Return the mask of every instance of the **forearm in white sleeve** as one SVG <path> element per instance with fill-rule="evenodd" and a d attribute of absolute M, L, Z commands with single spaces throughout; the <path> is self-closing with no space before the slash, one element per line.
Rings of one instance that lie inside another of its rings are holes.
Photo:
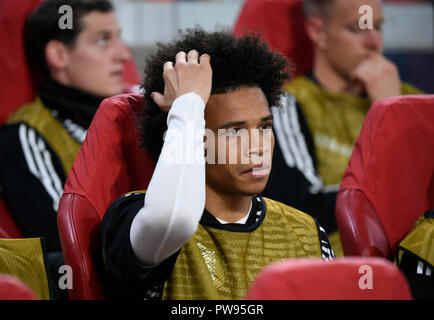
<path fill-rule="evenodd" d="M 205 206 L 205 176 L 204 143 L 203 139 L 205 126 L 204 113 L 205 106 L 202 98 L 193 92 L 183 95 L 175 100 L 168 115 L 168 129 L 160 156 L 145 196 L 144 207 L 140 209 L 133 221 L 130 231 L 130 239 L 133 250 L 138 260 L 145 266 L 157 265 L 177 251 L 189 240 L 196 230 Z"/>

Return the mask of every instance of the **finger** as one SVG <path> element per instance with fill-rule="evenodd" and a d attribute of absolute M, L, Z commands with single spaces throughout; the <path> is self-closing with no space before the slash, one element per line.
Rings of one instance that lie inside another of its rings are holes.
<path fill-rule="evenodd" d="M 386 59 L 381 53 L 375 52 L 373 53 L 371 53 L 370 57 L 373 61 L 380 62 L 386 60 Z"/>
<path fill-rule="evenodd" d="M 169 61 L 168 61 L 164 63 L 163 68 L 163 78 L 165 83 L 167 82 L 169 78 L 172 78 L 174 73 L 175 73 L 173 62 Z"/>
<path fill-rule="evenodd" d="M 164 96 L 160 93 L 156 92 L 152 92 L 151 95 L 150 95 L 154 102 L 160 107 L 163 105 L 164 100 Z"/>
<path fill-rule="evenodd" d="M 385 61 L 380 54 L 372 54 L 369 58 L 364 61 L 363 66 L 368 69 L 378 69 L 378 70 L 382 69 L 385 62 Z"/>
<path fill-rule="evenodd" d="M 362 69 L 362 65 L 358 65 L 352 72 L 350 75 L 351 80 L 354 81 L 359 80 Z"/>
<path fill-rule="evenodd" d="M 199 63 L 199 53 L 195 50 L 190 50 L 187 55 L 187 61 L 190 63 Z"/>
<path fill-rule="evenodd" d="M 187 61 L 187 56 L 185 52 L 183 51 L 181 51 L 177 53 L 175 59 L 175 64 L 178 63 L 186 63 Z"/>
<path fill-rule="evenodd" d="M 163 66 L 163 71 L 172 69 L 174 68 L 173 63 L 174 62 L 168 61 L 164 63 Z"/>
<path fill-rule="evenodd" d="M 370 59 L 365 59 L 354 69 L 353 74 L 360 76 L 361 76 L 366 73 L 375 68 L 378 67 L 376 62 Z"/>
<path fill-rule="evenodd" d="M 355 72 L 353 73 L 351 78 L 354 82 L 356 80 L 360 81 L 365 82 L 369 79 L 369 73 L 367 68 L 360 68 Z"/>
<path fill-rule="evenodd" d="M 366 59 L 377 59 L 381 54 L 377 52 L 373 51 L 369 51 L 367 54 Z"/>
<path fill-rule="evenodd" d="M 209 64 L 211 59 L 210 55 L 206 54 L 202 54 L 199 59 L 199 63 L 202 64 Z"/>
<path fill-rule="evenodd" d="M 358 69 L 361 70 L 365 69 L 366 68 L 371 66 L 371 67 L 376 64 L 376 61 L 375 60 L 371 58 L 366 58 L 368 59 L 364 59 L 358 66 Z"/>

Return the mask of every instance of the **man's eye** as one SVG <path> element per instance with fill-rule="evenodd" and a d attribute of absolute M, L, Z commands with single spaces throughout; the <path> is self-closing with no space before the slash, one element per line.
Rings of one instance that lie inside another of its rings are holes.
<path fill-rule="evenodd" d="M 270 123 L 265 123 L 261 125 L 260 128 L 262 130 L 272 129 L 272 124 Z"/>
<path fill-rule="evenodd" d="M 236 136 L 238 133 L 240 129 L 241 128 L 231 128 L 227 130 L 226 135 L 229 136 Z"/>
<path fill-rule="evenodd" d="M 347 30 L 348 30 L 353 33 L 357 33 L 361 31 L 360 26 L 359 28 L 358 24 L 354 24 L 347 26 Z"/>
<path fill-rule="evenodd" d="M 99 37 L 97 41 L 98 45 L 106 45 L 110 40 L 110 36 L 104 35 L 106 36 L 103 36 Z"/>

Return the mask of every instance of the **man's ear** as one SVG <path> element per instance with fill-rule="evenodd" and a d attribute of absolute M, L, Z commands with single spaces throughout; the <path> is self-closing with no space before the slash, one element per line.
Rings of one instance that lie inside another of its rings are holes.
<path fill-rule="evenodd" d="M 325 49 L 326 47 L 326 37 L 324 25 L 324 21 L 321 18 L 312 16 L 307 18 L 306 19 L 305 24 L 305 28 L 309 38 L 313 42 L 314 46 L 320 49 Z"/>
<path fill-rule="evenodd" d="M 68 49 L 65 44 L 57 40 L 50 40 L 47 44 L 45 48 L 45 55 L 47 66 L 50 71 L 58 72 L 63 69 L 68 65 L 69 61 L 69 53 Z"/>

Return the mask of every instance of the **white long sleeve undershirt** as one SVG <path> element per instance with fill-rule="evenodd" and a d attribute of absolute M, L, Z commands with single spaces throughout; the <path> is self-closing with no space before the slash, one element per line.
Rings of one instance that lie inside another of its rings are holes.
<path fill-rule="evenodd" d="M 205 173 L 204 144 L 203 140 L 205 125 L 204 115 L 205 105 L 203 99 L 195 93 L 187 93 L 176 99 L 171 107 L 167 120 L 168 128 L 162 150 L 146 194 L 144 204 L 133 220 L 130 231 L 130 239 L 133 251 L 139 261 L 145 266 L 152 266 L 157 265 L 177 251 L 191 238 L 197 228 L 205 206 Z"/>

